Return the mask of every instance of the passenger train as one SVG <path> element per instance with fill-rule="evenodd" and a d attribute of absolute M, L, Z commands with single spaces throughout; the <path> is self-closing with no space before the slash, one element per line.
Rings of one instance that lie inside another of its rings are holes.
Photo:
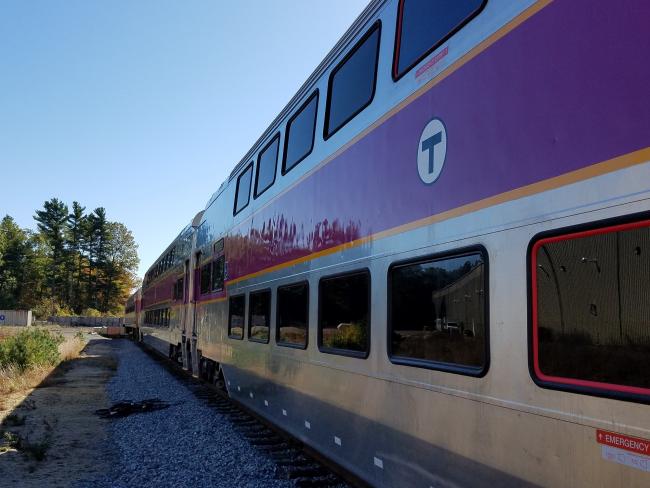
<path fill-rule="evenodd" d="M 460 486 L 650 486 L 650 5 L 647 1 L 559 0 L 374 0 L 368 6 L 213 195 L 147 272 L 142 287 L 129 303 L 129 323 L 143 341 L 198 374 L 223 385 L 234 398 L 373 486 L 455 487 Z"/>

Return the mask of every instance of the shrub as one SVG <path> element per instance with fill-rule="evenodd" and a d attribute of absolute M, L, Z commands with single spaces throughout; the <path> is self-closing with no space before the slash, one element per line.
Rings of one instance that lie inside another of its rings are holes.
<path fill-rule="evenodd" d="M 82 316 L 87 317 L 101 317 L 102 313 L 100 311 L 93 308 L 87 308 L 82 312 Z"/>
<path fill-rule="evenodd" d="M 35 366 L 50 365 L 55 365 L 60 359 L 58 346 L 64 341 L 62 334 L 52 334 L 48 331 L 43 329 L 28 329 L 0 343 L 0 368 L 13 366 L 23 371 Z"/>

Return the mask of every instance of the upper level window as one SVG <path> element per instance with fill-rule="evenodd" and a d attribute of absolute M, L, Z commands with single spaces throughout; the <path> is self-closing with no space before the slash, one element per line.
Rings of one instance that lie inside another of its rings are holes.
<path fill-rule="evenodd" d="M 245 307 L 246 295 L 240 295 L 229 298 L 229 310 L 228 333 L 228 337 L 235 339 L 243 339 L 245 315 Z"/>
<path fill-rule="evenodd" d="M 390 356 L 393 362 L 479 376 L 485 373 L 487 366 L 487 288 L 486 253 L 481 249 L 445 255 L 396 265 L 390 268 L 389 339 Z"/>
<path fill-rule="evenodd" d="M 319 292 L 319 344 L 322 351 L 365 357 L 369 350 L 370 324 L 369 310 L 370 296 L 370 274 L 366 271 L 338 276 L 325 278 L 320 281 Z"/>
<path fill-rule="evenodd" d="M 173 298 L 176 300 L 183 299 L 184 287 L 184 280 L 181 276 L 181 278 L 177 279 L 175 283 L 174 282 L 173 293 Z"/>
<path fill-rule="evenodd" d="M 255 188 L 255 197 L 257 197 L 269 188 L 275 182 L 278 153 L 280 135 L 276 134 L 272 141 L 259 152 Z"/>
<path fill-rule="evenodd" d="M 307 344 L 309 300 L 309 288 L 307 282 L 281 287 L 277 289 L 277 342 L 282 345 L 306 348 Z"/>
<path fill-rule="evenodd" d="M 225 257 L 221 256 L 212 263 L 212 272 L 211 291 L 219 291 L 223 290 L 224 284 L 224 271 Z"/>
<path fill-rule="evenodd" d="M 249 300 L 249 340 L 269 343 L 270 318 L 271 310 L 271 290 L 256 292 L 251 292 Z"/>
<path fill-rule="evenodd" d="M 318 98 L 318 91 L 315 91 L 311 96 L 292 117 L 288 122 L 285 139 L 285 146 L 282 172 L 284 174 L 290 170 L 311 153 L 314 143 Z"/>
<path fill-rule="evenodd" d="M 377 22 L 352 49 L 332 72 L 329 79 L 327 108 L 324 131 L 324 138 L 328 138 L 371 103 L 375 92 L 380 33 L 380 22 Z"/>
<path fill-rule="evenodd" d="M 647 366 L 650 362 L 650 302 L 648 291 L 650 287 L 650 220 L 579 229 L 566 232 L 546 234 L 532 245 L 530 254 L 532 350 L 533 373 L 536 380 L 544 386 L 600 395 L 637 399 L 647 402 L 650 398 L 650 377 L 647 373 Z"/>
<path fill-rule="evenodd" d="M 211 262 L 201 267 L 200 274 L 200 293 L 205 294 L 210 292 L 211 278 Z"/>
<path fill-rule="evenodd" d="M 405 73 L 438 47 L 478 14 L 486 4 L 488 0 L 401 0 L 399 5 L 393 66 L 393 78 L 398 79 Z"/>
<path fill-rule="evenodd" d="M 252 178 L 252 162 L 239 176 L 237 180 L 234 214 L 238 213 L 246 207 L 249 203 Z"/>

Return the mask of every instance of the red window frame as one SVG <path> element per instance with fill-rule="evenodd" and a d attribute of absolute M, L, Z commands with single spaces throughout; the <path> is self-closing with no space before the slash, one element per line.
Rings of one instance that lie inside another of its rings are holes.
<path fill-rule="evenodd" d="M 642 396 L 650 400 L 650 388 L 637 387 L 631 386 L 547 375 L 542 372 L 539 363 L 538 309 L 537 270 L 537 255 L 540 247 L 546 244 L 570 240 L 604 234 L 641 228 L 650 227 L 650 218 L 633 222 L 608 225 L 587 230 L 564 233 L 542 238 L 535 240 L 530 252 L 530 263 L 531 317 L 531 372 L 535 381 L 539 380 L 543 386 L 556 387 L 561 387 L 584 393 L 608 396 Z"/>
<path fill-rule="evenodd" d="M 395 41 L 393 57 L 392 76 L 394 81 L 397 81 L 401 78 L 416 66 L 423 60 L 453 36 L 467 24 L 481 13 L 485 7 L 488 0 L 483 0 L 481 6 L 469 15 L 446 35 L 433 44 L 430 48 L 420 55 L 411 65 L 407 67 L 400 73 L 399 71 L 399 59 L 401 44 L 401 40 L 403 17 L 403 7 L 405 0 L 400 0 L 398 5 Z"/>

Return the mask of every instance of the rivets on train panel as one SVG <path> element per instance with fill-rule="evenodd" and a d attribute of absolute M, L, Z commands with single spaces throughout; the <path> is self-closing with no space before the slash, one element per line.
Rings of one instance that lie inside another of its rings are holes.
<path fill-rule="evenodd" d="M 383 469 L 383 460 L 377 457 L 374 457 L 374 465 L 378 468 Z"/>
<path fill-rule="evenodd" d="M 334 443 L 339 446 L 343 445 L 342 444 L 341 438 L 337 436 L 334 436 Z"/>
<path fill-rule="evenodd" d="M 287 416 L 287 411 L 284 409 L 282 409 L 282 414 L 283 416 Z"/>
<path fill-rule="evenodd" d="M 237 390 L 238 392 L 241 391 L 241 387 L 239 386 L 237 386 Z"/>
<path fill-rule="evenodd" d="M 304 424 L 306 429 L 311 429 L 311 423 L 309 421 L 305 420 Z"/>
<path fill-rule="evenodd" d="M 267 408 L 269 405 L 269 404 L 268 400 L 264 400 L 264 404 Z"/>
<path fill-rule="evenodd" d="M 252 400 L 254 398 L 254 394 L 251 392 L 250 391 L 249 395 Z"/>

